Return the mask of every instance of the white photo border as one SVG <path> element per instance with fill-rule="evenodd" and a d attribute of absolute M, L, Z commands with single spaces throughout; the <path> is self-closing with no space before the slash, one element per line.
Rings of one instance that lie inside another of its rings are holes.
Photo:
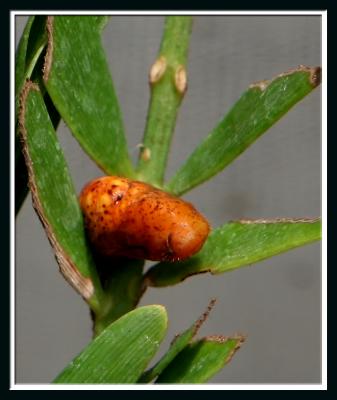
<path fill-rule="evenodd" d="M 327 10 L 311 11 L 256 11 L 252 10 L 242 11 L 157 11 L 129 11 L 93 10 L 87 11 L 79 10 L 73 11 L 33 10 L 19 11 L 11 10 L 10 15 L 10 69 L 11 73 L 10 86 L 10 146 L 11 150 L 10 157 L 10 193 L 12 201 L 10 207 L 11 225 L 10 256 L 11 261 L 10 268 L 10 328 L 11 332 L 10 355 L 10 390 L 327 390 Z M 290 16 L 294 15 L 300 16 L 304 15 L 321 16 L 322 27 L 321 40 L 322 78 L 321 89 L 322 93 L 321 106 L 322 111 L 321 118 L 321 129 L 322 135 L 321 140 L 322 162 L 321 177 L 322 225 L 321 297 L 321 384 L 217 384 L 159 385 L 145 385 L 137 384 L 129 385 L 113 384 L 88 385 L 80 384 L 73 385 L 27 384 L 15 384 L 15 210 L 14 199 L 15 177 L 15 142 L 15 84 L 14 80 L 15 60 L 15 16 L 28 16 L 30 15 L 101 15 L 124 16 L 162 16 L 169 15 L 236 16 Z"/>

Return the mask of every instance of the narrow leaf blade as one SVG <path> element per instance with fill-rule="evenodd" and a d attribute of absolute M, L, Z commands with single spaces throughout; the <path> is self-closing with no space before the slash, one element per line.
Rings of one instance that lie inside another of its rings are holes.
<path fill-rule="evenodd" d="M 54 248 L 61 271 L 70 284 L 94 307 L 100 295 L 100 284 L 93 260 L 86 244 L 83 219 L 79 204 L 67 166 L 54 129 L 38 86 L 28 80 L 21 95 L 21 106 L 19 118 L 21 135 L 26 164 L 28 169 L 30 186 L 34 206 L 43 224 L 49 239 Z"/>
<path fill-rule="evenodd" d="M 46 16 L 31 16 L 28 20 L 18 46 L 16 54 L 15 75 L 15 115 L 17 116 L 19 104 L 19 96 L 26 79 L 32 79 L 33 75 L 39 82 L 42 78 L 41 68 L 39 68 L 40 60 L 43 51 L 47 43 L 46 20 Z M 25 199 L 28 192 L 28 176 L 16 128 L 15 147 L 15 213 L 18 213 Z M 60 117 L 50 101 L 47 107 L 55 128 L 59 124 Z M 108 20 L 107 16 L 96 16 L 94 21 L 97 26 L 98 31 L 101 32 Z M 48 94 L 44 100 L 49 100 Z"/>
<path fill-rule="evenodd" d="M 15 67 L 15 81 L 16 103 L 16 111 L 18 108 L 19 102 L 18 98 L 26 76 L 26 61 L 27 49 L 30 31 L 35 17 L 31 16 L 28 20 L 25 27 L 17 48 L 16 54 Z"/>
<path fill-rule="evenodd" d="M 287 219 L 279 219 L 277 220 L 244 220 L 228 223 L 214 230 L 210 235 L 201 251 L 194 256 L 182 262 L 170 263 L 160 263 L 151 268 L 144 280 L 150 286 L 162 286 L 173 285 L 192 275 L 207 272 L 217 274 L 255 263 L 278 254 L 321 239 L 321 222 L 317 219 L 310 220 L 302 219 L 291 220 Z"/>
<path fill-rule="evenodd" d="M 183 351 L 172 361 L 157 379 L 155 383 L 167 383 L 194 384 L 206 382 L 218 372 L 230 361 L 235 352 L 241 345 L 244 339 L 243 337 L 239 337 L 227 338 L 218 336 L 207 337 L 192 343 L 185 347 Z"/>
<path fill-rule="evenodd" d="M 133 176 L 133 169 L 128 154 L 121 114 L 102 46 L 96 18 L 87 16 L 57 16 L 48 18 L 47 24 L 48 36 L 48 46 L 44 69 L 44 80 L 48 92 L 60 114 L 72 132 L 83 148 L 89 155 L 106 173 L 127 176 Z"/>
<path fill-rule="evenodd" d="M 30 77 L 47 42 L 46 36 L 43 25 L 44 16 L 31 16 L 28 20 L 18 45 L 16 53 L 15 68 L 15 116 L 17 117 L 19 106 L 19 96 L 25 82 Z M 18 213 L 25 199 L 28 192 L 28 177 L 19 139 L 18 131 L 16 125 L 15 142 L 15 213 Z"/>
<path fill-rule="evenodd" d="M 99 16 L 94 16 L 96 24 L 97 24 L 98 31 L 101 33 L 102 32 L 109 21 L 110 16 L 106 16 L 98 15 Z"/>
<path fill-rule="evenodd" d="M 160 360 L 156 363 L 154 367 L 143 373 L 138 382 L 141 383 L 147 383 L 152 381 L 156 377 L 162 373 L 165 369 L 173 360 L 190 342 L 197 333 L 203 323 L 204 323 L 208 316 L 215 303 L 215 299 L 212 299 L 208 306 L 207 310 L 203 314 L 195 323 L 185 331 L 175 337 L 171 344 L 169 349 Z"/>
<path fill-rule="evenodd" d="M 28 176 L 27 171 L 18 136 L 16 134 L 15 139 L 15 215 L 17 215 L 20 210 L 23 203 L 27 195 L 28 191 Z"/>
<path fill-rule="evenodd" d="M 219 172 L 227 166 L 285 114 L 289 109 L 313 90 L 320 82 L 320 68 L 312 68 L 301 66 L 294 70 L 283 74 L 270 81 L 263 81 L 252 85 L 241 97 L 226 116 L 202 142 L 195 150 L 166 186 L 167 190 L 175 194 L 180 195 L 205 181 Z"/>
<path fill-rule="evenodd" d="M 135 383 L 149 362 L 156 352 L 165 335 L 167 327 L 167 315 L 164 307 L 156 305 L 139 308 L 128 313 L 115 322 L 110 325 L 98 336 L 76 357 L 54 381 L 56 383 Z"/>

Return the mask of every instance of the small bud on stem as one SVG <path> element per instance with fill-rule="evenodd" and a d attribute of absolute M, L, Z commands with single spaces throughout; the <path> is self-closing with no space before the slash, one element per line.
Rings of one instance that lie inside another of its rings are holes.
<path fill-rule="evenodd" d="M 159 81 L 163 76 L 166 70 L 167 66 L 167 62 L 165 57 L 164 56 L 160 56 L 154 63 L 151 68 L 150 71 L 149 78 L 150 84 L 153 84 Z"/>
<path fill-rule="evenodd" d="M 175 86 L 179 94 L 180 92 L 183 96 L 187 89 L 187 75 L 186 70 L 184 66 L 180 65 L 176 70 L 175 75 Z"/>

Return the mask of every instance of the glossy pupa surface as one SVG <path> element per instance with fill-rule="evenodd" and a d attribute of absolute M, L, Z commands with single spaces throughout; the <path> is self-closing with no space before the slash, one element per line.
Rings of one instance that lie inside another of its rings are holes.
<path fill-rule="evenodd" d="M 84 215 L 86 227 L 89 239 L 97 251 L 104 256 L 120 256 L 158 261 L 174 261 L 186 259 L 200 250 L 206 239 L 210 230 L 207 220 L 195 209 L 193 205 L 154 187 L 145 183 L 114 176 L 106 176 L 95 179 L 87 184 L 83 189 L 80 196 L 80 204 Z"/>

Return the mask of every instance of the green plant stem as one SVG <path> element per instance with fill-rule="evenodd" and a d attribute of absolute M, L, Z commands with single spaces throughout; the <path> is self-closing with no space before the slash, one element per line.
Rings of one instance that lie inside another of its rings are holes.
<path fill-rule="evenodd" d="M 96 310 L 93 310 L 94 334 L 96 336 L 100 334 L 103 330 L 118 318 L 135 308 L 142 293 L 142 284 L 144 260 L 128 260 L 124 259 L 116 260 L 117 265 L 113 265 L 112 261 L 108 259 L 104 261 L 96 259 L 96 264 L 100 272 L 100 278 L 104 292 L 104 299 Z"/>
<path fill-rule="evenodd" d="M 174 130 L 178 109 L 180 105 L 186 89 L 186 65 L 190 34 L 192 25 L 192 18 L 188 16 L 168 16 L 165 21 L 165 26 L 158 57 L 151 69 L 150 76 L 151 95 L 147 119 L 140 156 L 138 172 L 140 178 L 153 184 L 161 186 L 163 182 L 165 169 L 171 140 Z"/>

